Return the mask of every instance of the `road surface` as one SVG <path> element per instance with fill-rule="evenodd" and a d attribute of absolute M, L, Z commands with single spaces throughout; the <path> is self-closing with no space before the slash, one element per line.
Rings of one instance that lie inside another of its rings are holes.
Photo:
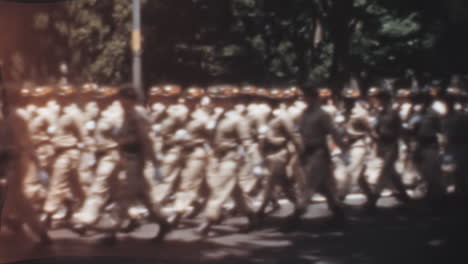
<path fill-rule="evenodd" d="M 468 223 L 468 206 L 453 203 L 438 210 L 432 210 L 421 202 L 415 202 L 408 208 L 395 207 L 396 203 L 392 198 L 386 198 L 379 201 L 380 209 L 375 214 L 367 214 L 356 206 L 361 201 L 351 200 L 347 209 L 348 222 L 343 225 L 331 225 L 326 221 L 329 214 L 325 203 L 317 203 L 309 206 L 309 212 L 301 223 L 291 228 L 285 228 L 284 216 L 291 212 L 291 205 L 284 203 L 280 211 L 267 219 L 260 229 L 247 234 L 240 234 L 235 231 L 247 221 L 240 217 L 235 217 L 216 227 L 215 232 L 205 239 L 198 237 L 193 228 L 200 222 L 196 220 L 184 222 L 181 228 L 171 233 L 162 244 L 154 245 L 145 240 L 156 232 L 157 226 L 147 225 L 129 235 L 119 237 L 119 243 L 112 247 L 97 243 L 98 236 L 94 237 L 80 238 L 67 230 L 58 230 L 50 233 L 56 242 L 51 246 L 35 246 L 25 235 L 4 233 L 0 237 L 0 263 L 9 263 L 27 259 L 31 263 L 194 263 L 383 263 L 467 263 L 468 251 L 467 227 Z M 40 262 L 30 261 L 39 258 L 44 259 Z"/>

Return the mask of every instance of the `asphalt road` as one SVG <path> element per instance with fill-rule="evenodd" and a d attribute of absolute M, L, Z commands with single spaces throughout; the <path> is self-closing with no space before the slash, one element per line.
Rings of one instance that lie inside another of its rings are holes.
<path fill-rule="evenodd" d="M 380 209 L 375 214 L 369 214 L 354 206 L 360 203 L 359 199 L 350 200 L 351 205 L 347 210 L 348 221 L 342 225 L 329 224 L 327 220 L 329 213 L 325 204 L 317 203 L 310 206 L 309 211 L 301 223 L 287 229 L 283 216 L 290 212 L 292 206 L 284 204 L 278 213 L 266 219 L 261 228 L 248 234 L 240 234 L 235 231 L 247 222 L 244 218 L 238 217 L 233 218 L 216 227 L 213 233 L 207 238 L 200 238 L 193 229 L 199 222 L 195 220 L 184 222 L 181 228 L 171 233 L 163 243 L 155 245 L 145 240 L 157 232 L 157 226 L 146 225 L 130 235 L 120 236 L 118 245 L 106 246 L 98 243 L 99 236 L 81 238 L 66 230 L 58 230 L 50 233 L 56 242 L 50 246 L 36 245 L 24 235 L 5 232 L 0 237 L 0 263 L 28 260 L 28 263 L 222 263 L 385 263 L 468 263 L 467 237 L 468 213 L 467 205 L 457 205 L 453 203 L 438 210 L 431 209 L 421 202 L 414 202 L 409 209 L 398 207 L 392 197 L 380 200 Z M 42 258 L 40 262 L 30 261 Z"/>

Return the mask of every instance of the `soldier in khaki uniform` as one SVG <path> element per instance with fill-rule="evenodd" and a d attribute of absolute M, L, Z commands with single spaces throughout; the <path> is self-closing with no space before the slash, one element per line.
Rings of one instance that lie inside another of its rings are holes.
<path fill-rule="evenodd" d="M 32 94 L 35 106 L 37 106 L 36 115 L 33 115 L 32 119 L 29 124 L 37 159 L 36 158 L 39 168 L 39 175 L 43 184 L 48 184 L 48 180 L 50 173 L 50 166 L 55 153 L 55 149 L 51 141 L 51 136 L 56 130 L 56 123 L 61 110 L 61 108 L 53 92 L 55 89 L 50 86 L 40 86 L 35 88 Z"/>
<path fill-rule="evenodd" d="M 103 86 L 96 92 L 96 96 L 101 112 L 97 120 L 96 125 L 94 138 L 96 143 L 96 156 L 97 162 L 94 180 L 91 185 L 87 196 L 81 208 L 74 214 L 73 219 L 74 223 L 79 227 L 86 226 L 90 226 L 94 224 L 99 220 L 100 215 L 106 204 L 110 201 L 113 181 L 116 177 L 121 160 L 117 136 L 124 123 L 125 111 L 123 106 L 118 97 L 119 90 L 113 87 Z"/>
<path fill-rule="evenodd" d="M 81 184 L 85 192 L 88 192 L 94 177 L 94 167 L 96 164 L 96 145 L 94 137 L 94 134 L 96 126 L 96 120 L 99 114 L 99 107 L 94 96 L 98 88 L 98 85 L 94 83 L 86 83 L 81 88 L 79 96 L 81 106 L 82 116 L 84 123 L 85 138 L 83 140 L 87 148 L 82 150 L 81 155 L 80 163 L 78 171 Z"/>
<path fill-rule="evenodd" d="M 157 196 L 156 200 L 161 204 L 167 203 L 169 198 L 173 195 L 176 189 L 176 184 L 180 176 L 182 160 L 182 146 L 171 141 L 172 136 L 176 133 L 176 131 L 184 127 L 189 115 L 189 111 L 182 98 L 180 98 L 181 92 L 181 87 L 176 85 L 167 85 L 163 87 L 163 101 L 167 108 L 160 121 L 155 123 L 152 130 L 156 131 L 156 140 L 161 140 L 161 142 L 156 142 L 156 145 L 161 145 L 161 153 L 157 153 L 160 155 L 160 169 L 161 173 L 164 177 L 157 184 L 153 190 L 153 195 Z"/>
<path fill-rule="evenodd" d="M 242 96 L 242 100 L 246 103 L 245 123 L 249 126 L 251 135 L 253 140 L 252 144 L 246 149 L 246 153 L 240 173 L 239 183 L 247 197 L 255 195 L 261 187 L 262 178 L 266 175 L 264 163 L 264 157 L 260 150 L 264 143 L 266 133 L 268 129 L 268 120 L 272 111 L 271 106 L 266 103 L 263 96 L 260 96 L 259 91 L 262 92 L 261 88 L 250 86 L 246 86 L 241 88 L 240 92 Z"/>
<path fill-rule="evenodd" d="M 188 121 L 183 129 L 180 129 L 176 132 L 171 140 L 173 144 L 177 144 L 183 146 L 182 157 L 183 162 L 179 186 L 176 194 L 175 205 L 176 217 L 175 222 L 185 214 L 186 217 L 191 212 L 188 210 L 191 205 L 195 205 L 199 197 L 203 181 L 205 180 L 206 170 L 208 165 L 209 151 L 208 141 L 209 143 L 210 130 L 208 124 L 210 124 L 213 118 L 211 107 L 206 104 L 202 106 L 201 101 L 205 94 L 203 88 L 193 87 L 189 87 L 186 91 L 184 98 L 191 114 Z"/>
<path fill-rule="evenodd" d="M 84 128 L 85 124 L 82 113 L 75 101 L 76 91 L 72 86 L 64 85 L 57 90 L 58 101 L 61 105 L 62 111 L 55 124 L 56 128 L 52 133 L 51 138 L 55 151 L 55 158 L 52 165 L 52 172 L 49 185 L 49 189 L 44 206 L 43 211 L 46 216 L 45 221 L 49 227 L 53 220 L 64 220 L 67 214 L 58 214 L 62 207 L 70 213 L 73 208 L 72 206 L 78 204 L 84 199 L 84 195 L 79 178 L 78 172 L 81 156 L 81 149 L 84 149 L 83 141 L 86 135 Z"/>
<path fill-rule="evenodd" d="M 7 183 L 8 189 L 4 211 L 6 217 L 13 215 L 16 217 L 19 224 L 25 223 L 34 234 L 39 237 L 42 244 L 51 242 L 47 232 L 37 216 L 36 210 L 31 202 L 28 191 L 25 187 L 28 177 L 35 177 L 37 170 L 37 164 L 33 159 L 35 152 L 33 148 L 33 143 L 28 125 L 23 118 L 19 115 L 14 106 L 10 106 L 9 112 L 4 121 L 4 127 L 7 128 L 5 132 L 8 144 L 6 147 L 9 153 L 8 165 L 6 170 L 8 174 L 7 179 Z M 18 98 L 16 94 L 12 94 L 10 98 L 14 102 Z"/>
<path fill-rule="evenodd" d="M 123 220 L 129 217 L 132 222 L 124 228 L 128 231 L 137 226 L 138 215 L 133 214 L 134 209 L 138 208 L 138 204 L 142 203 L 150 217 L 149 221 L 154 221 L 158 224 L 160 228 L 159 232 L 153 241 L 158 242 L 164 238 L 170 227 L 164 215 L 162 214 L 159 201 L 152 195 L 151 188 L 151 184 L 144 175 L 144 166 L 147 159 L 151 162 L 154 167 L 158 167 L 157 155 L 154 151 L 152 143 L 149 136 L 150 127 L 149 114 L 143 105 L 137 102 L 137 97 L 132 86 L 123 86 L 120 91 L 120 98 L 125 110 L 125 114 L 124 123 L 118 134 L 118 139 L 121 162 L 118 175 L 113 198 L 117 205 L 119 212 L 120 227 Z M 159 175 L 154 177 L 160 177 Z"/>
<path fill-rule="evenodd" d="M 293 98 L 291 93 L 288 90 L 284 91 L 277 89 L 270 90 L 270 105 L 273 109 L 272 116 L 268 122 L 268 129 L 265 135 L 265 140 L 262 152 L 265 156 L 265 163 L 268 170 L 268 175 L 266 178 L 266 184 L 262 200 L 262 204 L 257 212 L 262 215 L 268 203 L 274 197 L 274 187 L 278 186 L 282 188 L 284 192 L 291 201 L 296 202 L 291 183 L 287 177 L 287 166 L 293 155 L 287 145 L 291 142 L 293 144 L 294 152 L 302 153 L 302 143 L 298 128 L 296 129 L 293 121 L 288 111 L 287 104 L 291 104 Z"/>
<path fill-rule="evenodd" d="M 239 171 L 242 160 L 242 155 L 239 148 L 247 149 L 252 143 L 251 135 L 249 132 L 249 126 L 245 123 L 242 115 L 246 107 L 239 102 L 238 91 L 235 87 L 229 86 L 223 86 L 218 90 L 220 94 L 211 94 L 212 98 L 226 110 L 217 125 L 212 143 L 213 151 L 213 157 L 210 162 L 210 170 L 207 175 L 207 182 L 211 192 L 205 212 L 206 216 L 205 220 L 200 226 L 198 231 L 203 234 L 208 234 L 212 225 L 222 220 L 222 208 L 229 198 L 233 198 L 236 203 L 238 209 L 249 218 L 249 230 L 255 222 L 255 217 L 252 208 L 247 204 L 242 191 L 239 185 Z"/>

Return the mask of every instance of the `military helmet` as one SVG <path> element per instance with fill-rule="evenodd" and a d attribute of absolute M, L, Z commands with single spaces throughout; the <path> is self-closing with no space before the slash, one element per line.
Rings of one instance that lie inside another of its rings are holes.
<path fill-rule="evenodd" d="M 279 100 L 285 99 L 285 94 L 283 90 L 275 88 L 274 88 L 272 89 L 271 89 L 268 96 L 270 99 Z"/>
<path fill-rule="evenodd" d="M 160 86 L 152 86 L 149 90 L 148 94 L 149 94 L 150 97 L 158 96 L 162 96 L 164 93 L 164 91 L 162 87 Z"/>
<path fill-rule="evenodd" d="M 31 96 L 34 90 L 30 85 L 25 84 L 21 89 L 20 88 L 19 95 L 22 97 L 27 97 Z"/>
<path fill-rule="evenodd" d="M 220 87 L 220 94 L 224 97 L 235 97 L 239 95 L 240 94 L 240 90 L 238 87 L 231 85 L 224 85 Z"/>
<path fill-rule="evenodd" d="M 109 86 L 101 86 L 96 92 L 97 97 L 100 98 L 109 98 L 115 96 L 119 94 L 119 89 L 115 87 Z"/>
<path fill-rule="evenodd" d="M 291 100 L 297 98 L 298 95 L 293 91 L 290 89 L 285 89 L 284 91 L 283 89 L 283 93 L 284 97 L 282 97 L 286 100 Z"/>
<path fill-rule="evenodd" d="M 397 98 L 407 98 L 411 97 L 411 90 L 406 88 L 402 88 L 402 89 L 397 90 L 396 95 Z"/>
<path fill-rule="evenodd" d="M 266 98 L 269 97 L 270 92 L 267 89 L 263 88 L 259 88 L 258 90 L 257 88 L 256 94 L 257 96 Z"/>
<path fill-rule="evenodd" d="M 182 92 L 182 88 L 178 85 L 171 84 L 167 84 L 162 87 L 162 95 L 165 96 L 179 96 Z"/>
<path fill-rule="evenodd" d="M 74 94 L 75 92 L 75 90 L 73 86 L 66 84 L 67 85 L 62 85 L 57 88 L 56 93 L 59 96 L 69 96 Z"/>
<path fill-rule="evenodd" d="M 458 87 L 448 87 L 446 91 L 446 95 L 447 99 L 457 100 L 462 100 L 464 91 Z"/>
<path fill-rule="evenodd" d="M 244 86 L 240 88 L 240 94 L 242 95 L 251 96 L 256 95 L 257 91 L 257 88 L 255 86 L 247 85 L 248 86 Z"/>
<path fill-rule="evenodd" d="M 192 86 L 193 87 L 188 87 L 184 92 L 184 97 L 190 99 L 202 98 L 205 94 L 205 90 L 203 88 Z"/>
<path fill-rule="evenodd" d="M 37 86 L 39 87 L 35 87 L 31 92 L 31 96 L 36 97 L 43 97 L 52 94 L 54 90 L 54 88 L 50 86 Z"/>
<path fill-rule="evenodd" d="M 213 97 L 219 97 L 220 95 L 220 88 L 217 86 L 211 86 L 209 87 L 208 87 L 206 92 L 208 96 Z"/>
<path fill-rule="evenodd" d="M 367 96 L 370 97 L 377 97 L 380 93 L 381 92 L 379 88 L 374 86 L 372 87 L 370 87 L 367 93 Z"/>
<path fill-rule="evenodd" d="M 98 85 L 95 83 L 86 83 L 82 85 L 81 89 L 81 93 L 86 94 L 88 94 L 96 92 L 98 88 Z"/>
<path fill-rule="evenodd" d="M 441 83 L 439 80 L 435 80 L 431 82 L 424 87 L 422 92 L 427 95 L 432 96 L 430 97 L 435 97 L 441 94 Z"/>
<path fill-rule="evenodd" d="M 321 87 L 323 88 L 318 88 L 317 93 L 318 97 L 324 99 L 330 98 L 332 96 L 332 92 L 331 89 L 330 89 L 326 87 Z"/>
<path fill-rule="evenodd" d="M 360 90 L 356 88 L 346 87 L 342 90 L 342 93 L 341 93 L 344 98 L 351 99 L 356 99 L 360 97 L 361 95 L 361 94 Z"/>

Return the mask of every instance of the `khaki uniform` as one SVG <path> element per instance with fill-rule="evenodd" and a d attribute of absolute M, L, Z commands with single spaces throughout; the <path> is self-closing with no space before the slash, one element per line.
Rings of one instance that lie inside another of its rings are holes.
<path fill-rule="evenodd" d="M 211 192 L 206 209 L 206 216 L 209 221 L 214 222 L 221 219 L 222 208 L 226 201 L 230 198 L 234 199 L 239 210 L 247 215 L 253 211 L 247 204 L 239 185 L 239 178 L 238 176 L 241 162 L 243 157 L 239 150 L 240 146 L 246 149 L 253 143 L 249 130 L 249 126 L 246 123 L 242 115 L 236 110 L 229 110 L 224 115 L 219 122 L 216 129 L 213 144 L 213 148 L 214 154 L 210 161 L 209 170 L 207 177 L 207 182 Z"/>
<path fill-rule="evenodd" d="M 156 201 L 161 204 L 164 204 L 175 191 L 177 182 L 179 179 L 181 168 L 183 146 L 169 142 L 171 138 L 177 130 L 185 125 L 189 113 L 187 107 L 182 104 L 178 103 L 168 107 L 166 111 L 166 116 L 159 125 L 159 139 L 162 140 L 162 154 L 160 160 L 161 165 L 160 169 L 162 174 L 164 177 L 162 181 L 158 182 L 154 189 L 152 195 L 156 195 Z M 156 145 L 160 144 L 158 141 Z"/>
<path fill-rule="evenodd" d="M 264 144 L 266 134 L 268 130 L 268 122 L 272 109 L 268 104 L 260 103 L 252 103 L 247 106 L 247 111 L 245 117 L 247 125 L 249 125 L 251 134 L 253 141 L 251 145 L 246 150 L 247 154 L 243 157 L 249 157 L 242 160 L 243 165 L 240 172 L 239 184 L 246 195 L 252 194 L 259 185 L 261 181 L 260 177 L 254 175 L 253 170 L 255 167 L 262 163 L 264 158 L 259 148 Z"/>
<path fill-rule="evenodd" d="M 46 190 L 39 180 L 36 174 L 27 174 L 25 180 L 24 184 L 25 192 L 30 200 L 30 201 L 34 201 L 34 205 L 38 211 L 42 209 L 42 203 L 45 198 L 46 194 Z M 19 118 L 28 125 L 29 131 L 33 131 L 32 121 L 36 118 L 38 108 L 33 105 L 29 105 L 23 108 L 17 108 L 16 111 L 18 118 Z M 31 145 L 31 150 L 34 151 L 34 149 Z M 30 136 L 34 138 L 34 135 Z"/>
<path fill-rule="evenodd" d="M 11 145 L 11 157 L 8 162 L 8 166 L 7 171 L 9 175 L 7 176 L 8 189 L 4 213 L 3 217 L 15 216 L 21 223 L 25 223 L 29 228 L 32 231 L 44 242 L 50 240 L 46 231 L 40 222 L 36 210 L 31 202 L 29 190 L 25 188 L 27 180 L 31 175 L 35 177 L 37 170 L 37 163 L 34 162 L 33 158 L 35 154 L 32 148 L 33 144 L 28 126 L 22 118 L 14 111 L 7 119 L 9 131 L 8 138 Z"/>
<path fill-rule="evenodd" d="M 279 108 L 274 110 L 272 119 L 269 121 L 268 125 L 269 129 L 266 133 L 265 143 L 262 152 L 266 155 L 265 160 L 266 166 L 268 169 L 268 174 L 262 202 L 262 204 L 259 209 L 259 213 L 263 213 L 268 203 L 272 198 L 274 194 L 273 192 L 275 186 L 280 186 L 291 201 L 295 201 L 293 190 L 291 183 L 287 178 L 287 165 L 293 155 L 288 148 L 288 143 L 292 142 L 294 148 L 298 150 L 296 153 L 300 153 L 302 150 L 302 143 L 300 134 L 298 129 L 295 128 L 294 123 L 289 114 L 285 106 L 280 106 Z"/>
<path fill-rule="evenodd" d="M 288 178 L 296 181 L 301 180 L 297 178 L 301 173 L 301 166 L 299 160 L 299 154 L 293 142 L 289 141 L 288 146 L 289 152 L 291 153 L 291 157 L 288 163 L 287 168 L 287 172 Z M 292 105 L 288 109 L 288 113 L 289 117 L 293 123 L 294 129 L 296 131 L 298 131 L 301 120 L 305 110 L 307 107 L 307 103 L 303 101 L 298 100 Z"/>
<path fill-rule="evenodd" d="M 209 133 L 208 125 L 212 117 L 207 110 L 198 107 L 190 116 L 190 120 L 186 125 L 185 130 L 180 130 L 175 134 L 174 139 L 175 143 L 183 146 L 184 160 L 184 165 L 181 172 L 180 179 L 180 184 L 176 196 L 175 211 L 180 214 L 187 212 L 190 205 L 198 199 L 200 189 L 206 174 L 206 169 L 208 165 L 208 158 L 209 156 L 207 148 Z"/>
<path fill-rule="evenodd" d="M 118 134 L 124 124 L 125 112 L 120 100 L 115 100 L 107 108 L 102 110 L 101 114 L 96 124 L 95 136 L 97 156 L 97 163 L 95 177 L 89 190 L 88 195 L 84 202 L 83 206 L 75 213 L 73 218 L 75 222 L 80 224 L 91 225 L 98 221 L 100 213 L 111 197 L 111 189 L 116 177 L 120 165 L 121 157 L 120 153 L 118 149 L 119 145 L 117 139 Z"/>
<path fill-rule="evenodd" d="M 85 104 L 83 108 L 82 114 L 84 125 L 84 137 L 83 141 L 86 146 L 86 149 L 83 149 L 81 153 L 81 157 L 78 171 L 79 175 L 80 182 L 85 192 L 88 192 L 93 180 L 94 176 L 94 167 L 96 164 L 96 145 L 94 137 L 96 126 L 96 120 L 99 114 L 99 107 L 96 102 L 92 101 Z"/>
<path fill-rule="evenodd" d="M 365 107 L 358 102 L 353 109 L 350 117 L 346 125 L 346 132 L 349 142 L 348 159 L 348 164 L 346 164 L 346 176 L 344 180 L 339 182 L 342 197 L 352 191 L 352 187 L 357 187 L 359 177 L 362 176 L 366 169 L 366 165 L 372 152 L 370 138 L 368 137 L 371 130 L 371 125 L 368 118 L 369 114 Z M 359 126 L 359 130 L 355 128 Z"/>
<path fill-rule="evenodd" d="M 66 200 L 71 201 L 80 202 L 84 197 L 79 178 L 78 171 L 80 160 L 80 150 L 79 146 L 85 137 L 84 122 L 81 111 L 75 103 L 64 107 L 62 115 L 58 119 L 56 125 L 57 129 L 53 134 L 51 141 L 54 147 L 56 155 L 52 168 L 52 173 L 49 185 L 49 188 L 43 210 L 47 215 L 53 215 L 57 213 Z M 56 216 L 57 220 L 65 216 Z"/>

